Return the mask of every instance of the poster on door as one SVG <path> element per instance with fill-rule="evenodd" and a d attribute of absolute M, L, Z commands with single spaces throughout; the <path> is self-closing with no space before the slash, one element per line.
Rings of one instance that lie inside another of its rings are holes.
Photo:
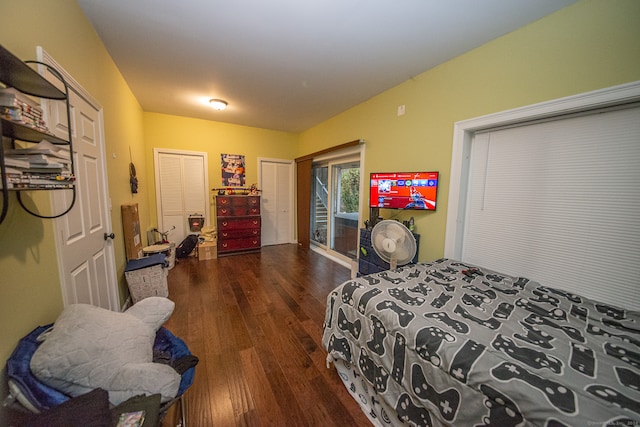
<path fill-rule="evenodd" d="M 245 184 L 245 155 L 225 154 L 221 154 L 221 162 L 222 184 L 223 187 L 243 187 Z"/>

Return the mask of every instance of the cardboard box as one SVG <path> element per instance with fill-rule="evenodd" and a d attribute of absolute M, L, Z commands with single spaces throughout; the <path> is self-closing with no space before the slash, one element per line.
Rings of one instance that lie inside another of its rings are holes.
<path fill-rule="evenodd" d="M 121 206 L 122 219 L 124 240 L 127 260 L 137 259 L 143 257 L 143 248 L 140 230 L 140 225 L 138 209 L 138 203 L 133 204 L 125 204 Z"/>
<path fill-rule="evenodd" d="M 200 261 L 213 259 L 217 259 L 217 245 L 216 241 L 210 242 L 206 241 L 198 245 L 198 258 Z"/>
<path fill-rule="evenodd" d="M 154 255 L 136 260 L 129 261 L 125 269 L 125 276 L 132 300 L 134 304 L 143 299 L 152 296 L 169 297 L 167 279 L 168 271 L 165 267 L 165 256 L 162 254 L 154 254 Z"/>

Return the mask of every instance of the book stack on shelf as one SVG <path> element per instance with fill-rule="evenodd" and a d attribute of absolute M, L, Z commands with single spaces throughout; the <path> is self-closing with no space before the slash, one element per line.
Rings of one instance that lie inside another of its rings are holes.
<path fill-rule="evenodd" d="M 69 150 L 53 144 L 46 140 L 42 140 L 41 142 L 31 147 L 10 149 L 5 150 L 5 171 L 8 189 L 43 189 L 72 188 L 75 179 L 70 167 L 71 160 Z"/>
<path fill-rule="evenodd" d="M 34 128 L 41 132 L 50 133 L 43 118 L 43 112 L 38 103 L 22 93 L 13 88 L 0 89 L 0 117 L 10 121 Z"/>

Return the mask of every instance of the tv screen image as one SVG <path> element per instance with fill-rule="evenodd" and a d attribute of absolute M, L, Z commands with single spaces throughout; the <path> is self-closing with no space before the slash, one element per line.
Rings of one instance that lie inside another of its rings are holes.
<path fill-rule="evenodd" d="M 392 172 L 390 173 L 370 173 L 370 201 L 369 206 L 373 208 L 398 209 L 431 210 L 436 210 L 438 180 L 439 172 Z"/>

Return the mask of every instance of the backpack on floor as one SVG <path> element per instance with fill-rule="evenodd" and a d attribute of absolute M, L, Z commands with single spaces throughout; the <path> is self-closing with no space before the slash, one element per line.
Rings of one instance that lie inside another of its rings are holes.
<path fill-rule="evenodd" d="M 184 240 L 176 247 L 176 258 L 184 258 L 188 256 L 193 251 L 196 246 L 198 242 L 198 236 L 194 234 L 189 234 L 191 235 L 186 236 Z"/>

